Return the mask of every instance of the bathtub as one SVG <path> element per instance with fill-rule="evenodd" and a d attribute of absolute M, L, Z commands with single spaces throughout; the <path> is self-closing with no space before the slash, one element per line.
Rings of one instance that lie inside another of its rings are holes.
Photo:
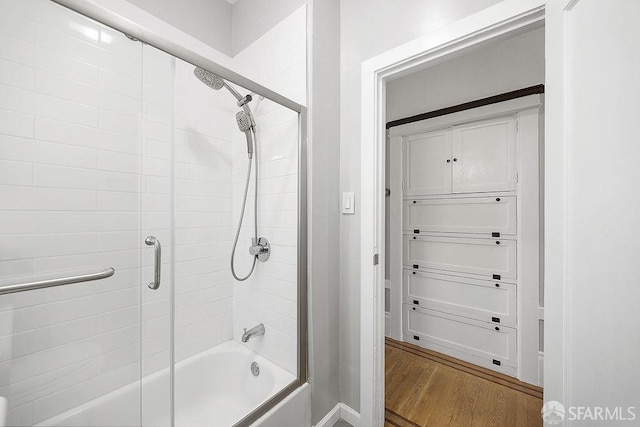
<path fill-rule="evenodd" d="M 218 427 L 227 427 L 231 426 L 296 379 L 294 375 L 234 341 L 227 341 L 207 351 L 198 354 L 176 364 L 175 391 L 175 426 L 180 427 L 203 426 Z M 143 388 L 142 398 L 140 392 L 140 382 L 135 382 L 42 422 L 37 426 L 131 426 L 135 425 L 154 426 L 170 426 L 169 401 L 169 369 L 167 368 L 142 379 Z M 252 374 L 250 365 L 254 362 L 258 363 L 260 370 L 258 377 Z M 141 423 L 140 398 L 143 402 Z"/>

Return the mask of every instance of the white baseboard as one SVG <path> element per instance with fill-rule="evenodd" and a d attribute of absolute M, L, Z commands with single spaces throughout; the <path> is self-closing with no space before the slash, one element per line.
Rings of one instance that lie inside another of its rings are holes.
<path fill-rule="evenodd" d="M 350 407 L 340 402 L 341 407 L 340 412 L 340 418 L 347 422 L 355 427 L 360 427 L 360 414 Z"/>
<path fill-rule="evenodd" d="M 338 420 L 342 419 L 350 424 L 355 427 L 360 427 L 360 414 L 345 404 L 340 402 L 320 421 L 313 427 L 332 427 Z"/>

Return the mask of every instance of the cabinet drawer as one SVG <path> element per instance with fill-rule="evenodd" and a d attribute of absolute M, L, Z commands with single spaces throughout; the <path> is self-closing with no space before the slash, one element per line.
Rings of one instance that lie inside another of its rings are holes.
<path fill-rule="evenodd" d="M 419 269 L 438 270 L 434 272 L 459 272 L 477 275 L 490 280 L 497 274 L 496 280 L 516 280 L 516 241 L 511 239 L 469 238 L 452 238 L 429 236 L 418 236 L 404 235 L 404 263 L 408 268 Z"/>
<path fill-rule="evenodd" d="M 499 368 L 517 368 L 517 353 L 516 332 L 514 328 L 493 325 L 449 314 L 404 305 L 403 328 L 406 341 L 428 348 L 448 354 L 458 358 L 490 368 L 503 371 Z"/>
<path fill-rule="evenodd" d="M 423 200 L 411 200 L 405 201 L 404 212 L 404 228 L 406 232 L 413 233 L 417 230 L 422 233 L 427 232 L 481 233 L 491 236 L 491 232 L 498 232 L 502 235 L 516 235 L 516 196 L 500 197 L 480 197 L 450 198 Z"/>
<path fill-rule="evenodd" d="M 431 309 L 499 325 L 516 326 L 516 286 L 512 284 L 492 282 L 451 276 L 405 270 L 403 284 L 404 303 L 416 305 L 424 309 Z"/>

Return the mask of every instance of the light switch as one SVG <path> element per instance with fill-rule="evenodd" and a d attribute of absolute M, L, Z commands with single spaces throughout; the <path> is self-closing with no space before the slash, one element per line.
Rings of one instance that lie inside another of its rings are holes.
<path fill-rule="evenodd" d="M 342 214 L 355 214 L 355 193 L 353 192 L 346 192 L 342 193 Z"/>

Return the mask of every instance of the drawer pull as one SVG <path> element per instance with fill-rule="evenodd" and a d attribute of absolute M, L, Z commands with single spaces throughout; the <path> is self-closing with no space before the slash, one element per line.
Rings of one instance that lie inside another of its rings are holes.
<path fill-rule="evenodd" d="M 501 362 L 499 360 L 493 359 L 492 363 L 495 365 L 500 366 L 501 366 Z"/>
<path fill-rule="evenodd" d="M 500 232 L 492 232 L 492 237 L 501 237 Z"/>
<path fill-rule="evenodd" d="M 420 340 L 419 336 L 415 335 L 413 336 L 414 340 L 418 340 L 419 341 Z"/>
<path fill-rule="evenodd" d="M 419 305 L 419 301 L 417 300 L 413 300 L 413 304 L 418 305 Z"/>
<path fill-rule="evenodd" d="M 501 280 L 501 275 L 497 274 L 493 274 L 493 276 L 492 274 L 493 280 Z"/>
<path fill-rule="evenodd" d="M 415 269 L 419 269 L 419 265 L 418 264 L 414 264 L 413 267 Z"/>
<path fill-rule="evenodd" d="M 413 232 L 415 234 L 419 234 L 420 232 L 420 230 L 418 229 L 414 229 Z"/>
<path fill-rule="evenodd" d="M 492 317 L 492 322 L 499 323 L 500 323 L 500 318 L 498 317 Z"/>

